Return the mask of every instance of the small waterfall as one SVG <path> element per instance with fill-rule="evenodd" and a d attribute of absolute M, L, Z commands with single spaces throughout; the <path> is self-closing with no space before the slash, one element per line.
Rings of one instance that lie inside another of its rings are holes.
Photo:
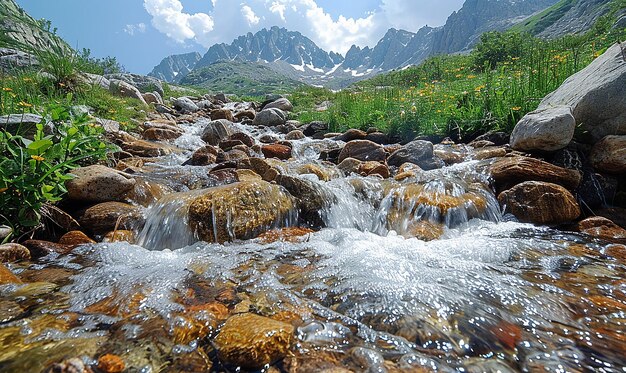
<path fill-rule="evenodd" d="M 149 208 L 146 212 L 146 222 L 144 227 L 138 237 L 138 244 L 149 250 L 178 249 L 190 245 L 199 241 L 198 237 L 188 224 L 188 213 L 190 202 L 195 198 L 202 194 L 202 189 L 188 192 L 170 194 L 162 198 L 154 205 Z"/>

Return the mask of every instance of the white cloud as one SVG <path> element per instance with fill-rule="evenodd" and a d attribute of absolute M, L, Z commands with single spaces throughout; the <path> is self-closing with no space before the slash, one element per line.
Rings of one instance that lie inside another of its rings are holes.
<path fill-rule="evenodd" d="M 464 0 L 382 0 L 379 9 L 374 10 L 359 18 L 351 18 L 343 16 L 333 16 L 326 10 L 319 6 L 315 0 L 209 0 L 214 7 L 210 13 L 185 14 L 181 0 L 144 0 L 144 6 L 151 16 L 154 27 L 172 39 L 179 42 L 194 41 L 206 47 L 216 43 L 224 42 L 229 43 L 238 36 L 273 26 L 281 26 L 293 31 L 298 31 L 326 50 L 344 53 L 354 44 L 361 46 L 374 45 L 390 27 L 416 31 L 425 24 L 432 26 L 442 25 L 451 12 L 460 8 Z"/>
<path fill-rule="evenodd" d="M 260 18 L 257 16 L 250 6 L 242 4 L 241 12 L 250 27 L 258 24 L 260 22 Z"/>
<path fill-rule="evenodd" d="M 211 42 L 209 36 L 214 27 L 214 22 L 212 17 L 207 14 L 202 13 L 190 14 L 184 12 L 182 3 L 178 0 L 144 0 L 144 7 L 148 13 L 152 16 L 152 23 L 155 28 L 177 42 L 183 43 L 188 40 L 193 40 L 206 47 L 209 47 Z"/>
<path fill-rule="evenodd" d="M 124 27 L 123 31 L 128 34 L 132 36 L 133 36 L 137 33 L 144 33 L 146 30 L 146 25 L 143 23 L 140 23 L 136 24 L 129 24 Z"/>

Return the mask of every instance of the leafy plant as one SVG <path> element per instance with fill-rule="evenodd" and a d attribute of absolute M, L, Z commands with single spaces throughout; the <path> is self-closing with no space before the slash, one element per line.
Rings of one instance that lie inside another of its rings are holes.
<path fill-rule="evenodd" d="M 73 168 L 103 160 L 115 148 L 101 140 L 102 128 L 95 126 L 86 116 L 72 117 L 67 105 L 53 105 L 48 108 L 44 122 L 39 124 L 32 139 L 27 138 L 20 134 L 13 134 L 4 130 L 0 131 L 0 209 L 4 222 L 13 227 L 15 232 L 22 233 L 35 228 L 41 224 L 41 209 L 45 204 L 58 202 L 66 192 L 65 182 L 71 178 L 68 174 Z M 50 131 L 46 130 L 48 121 L 55 127 Z"/>

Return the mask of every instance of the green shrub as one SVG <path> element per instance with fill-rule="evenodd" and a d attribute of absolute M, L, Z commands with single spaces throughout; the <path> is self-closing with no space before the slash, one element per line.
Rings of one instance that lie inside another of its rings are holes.
<path fill-rule="evenodd" d="M 69 179 L 68 172 L 74 168 L 104 160 L 109 152 L 117 149 L 101 140 L 102 128 L 94 125 L 87 116 L 72 117 L 67 105 L 51 105 L 45 114 L 45 121 L 49 121 L 55 126 L 51 134 L 45 134 L 44 123 L 40 123 L 33 138 L 29 139 L 18 133 L 14 134 L 4 130 L 0 131 L 0 216 L 5 224 L 12 226 L 18 235 L 41 225 L 41 210 L 44 205 L 58 202 L 66 192 L 65 181 Z"/>

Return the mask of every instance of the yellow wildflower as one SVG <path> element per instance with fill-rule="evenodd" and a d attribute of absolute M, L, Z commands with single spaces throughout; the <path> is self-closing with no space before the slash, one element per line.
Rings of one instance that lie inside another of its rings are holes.
<path fill-rule="evenodd" d="M 4 87 L 1 89 L 5 92 L 11 92 L 12 90 L 12 89 L 8 87 Z"/>
<path fill-rule="evenodd" d="M 3 193 L 9 189 L 5 187 L 6 188 L 0 188 L 0 193 Z"/>
<path fill-rule="evenodd" d="M 21 100 L 18 104 L 19 106 L 27 108 L 25 107 L 32 107 L 33 105 L 29 103 L 22 101 Z"/>
<path fill-rule="evenodd" d="M 510 109 L 513 111 L 517 111 L 521 110 L 521 107 L 517 106 L 513 107 Z"/>
<path fill-rule="evenodd" d="M 473 75 L 469 75 L 468 74 L 467 79 L 473 79 L 477 76 Z"/>
<path fill-rule="evenodd" d="M 44 157 L 37 155 L 33 155 L 30 157 L 36 161 L 44 161 L 45 159 Z"/>

